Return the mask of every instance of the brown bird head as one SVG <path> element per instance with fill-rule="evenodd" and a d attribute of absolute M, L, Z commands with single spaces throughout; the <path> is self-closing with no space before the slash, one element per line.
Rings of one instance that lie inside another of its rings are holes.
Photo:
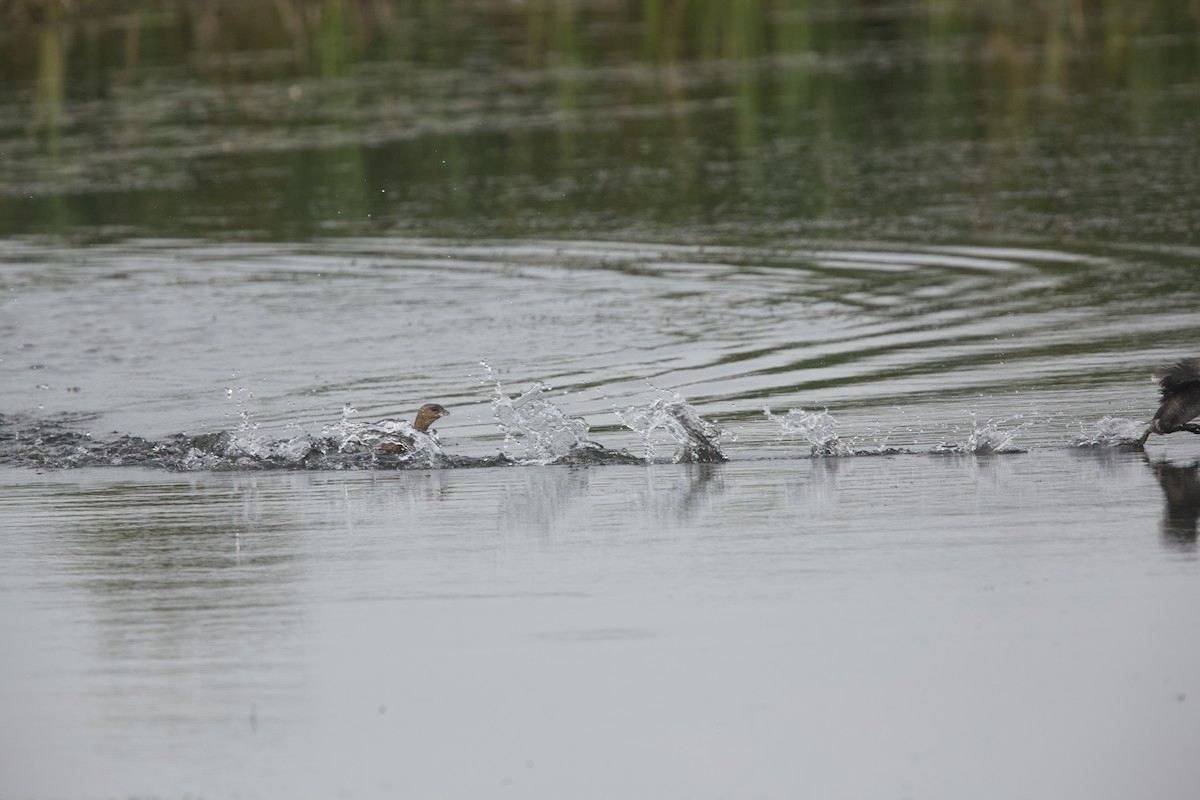
<path fill-rule="evenodd" d="M 442 406 L 438 404 L 426 404 L 418 410 L 414 423 L 414 428 L 418 431 L 426 433 L 432 424 L 442 417 L 449 416 L 450 412 Z"/>

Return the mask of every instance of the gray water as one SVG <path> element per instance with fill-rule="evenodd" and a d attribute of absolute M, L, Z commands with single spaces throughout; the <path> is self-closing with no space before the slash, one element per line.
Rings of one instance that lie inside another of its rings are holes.
<path fill-rule="evenodd" d="M 1133 446 L 1158 402 L 1151 369 L 1200 352 L 1199 43 L 1195 4 L 1048 2 L 1024 6 L 890 2 L 439 4 L 308 2 L 179 4 L 109 0 L 74 7 L 19 2 L 0 8 L 0 601 L 0 798 L 542 797 L 547 798 L 1191 798 L 1200 784 L 1200 561 L 1200 438 L 1183 432 Z M 427 401 L 451 411 L 426 438 L 405 427 Z M 415 441 L 412 453 L 382 454 L 378 443 L 398 435 Z"/>
<path fill-rule="evenodd" d="M 989 457 L 886 457 L 579 469 L 559 467 L 381 472 L 171 475 L 127 469 L 3 473 L 3 639 L 22 643 L 1 660 L 5 796 L 422 797 L 807 796 L 836 797 L 1188 797 L 1197 783 L 1192 749 L 1200 734 L 1195 523 L 1200 497 L 1196 466 L 1169 476 L 1137 454 L 1091 450 Z M 1173 479 L 1187 492 L 1165 505 L 1158 484 Z"/>
<path fill-rule="evenodd" d="M 1147 254 L 1118 248 L 1104 254 L 1037 249 L 789 242 L 763 247 L 560 241 L 462 242 L 392 238 L 292 245 L 228 245 L 134 240 L 67 250 L 12 242 L 2 252 L 6 380 L 0 398 L 17 428 L 55 419 L 96 438 L 127 433 L 157 441 L 168 434 L 230 430 L 277 441 L 335 423 L 351 405 L 354 420 L 411 416 L 423 402 L 439 402 L 452 411 L 439 425 L 444 451 L 479 457 L 505 447 L 492 402 L 545 382 L 548 400 L 568 416 L 584 418 L 600 444 L 644 454 L 643 444 L 618 413 L 677 392 L 703 416 L 724 425 L 729 455 L 808 455 L 808 440 L 794 440 L 778 418 L 793 409 L 834 415 L 839 436 L 857 449 L 911 448 L 920 451 L 963 444 L 977 428 L 995 427 L 1022 449 L 1135 437 L 1157 403 L 1149 369 L 1187 354 L 1200 335 L 1190 253 Z"/>

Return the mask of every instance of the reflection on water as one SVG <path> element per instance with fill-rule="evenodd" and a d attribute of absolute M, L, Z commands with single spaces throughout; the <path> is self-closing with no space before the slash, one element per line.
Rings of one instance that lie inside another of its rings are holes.
<path fill-rule="evenodd" d="M 139 763 L 183 758 L 179 737 L 215 737 L 243 743 L 255 731 L 258 706 L 272 705 L 276 717 L 295 718 L 294 705 L 303 681 L 302 632 L 309 622 L 296 593 L 307 580 L 303 553 L 290 538 L 295 519 L 278 499 L 279 484 L 260 487 L 251 476 L 234 482 L 181 480 L 128 473 L 114 481 L 85 474 L 73 485 L 37 480 L 5 503 L 5 557 L 35 558 L 36 568 L 4 570 L 9 601 L 0 616 L 6 626 L 19 625 L 20 655 L 12 651 L 6 681 L 41 700 L 5 699 L 5 706 L 30 739 L 19 748 L 29 752 L 28 770 L 54 752 L 46 737 L 54 730 L 80 759 L 115 762 L 148 778 L 156 771 Z"/>
<path fill-rule="evenodd" d="M 592 470 L 569 468 L 534 468 L 521 471 L 521 478 L 511 489 L 511 495 L 501 510 L 499 522 L 503 529 L 513 536 L 550 538 L 561 529 L 568 508 L 577 503 L 580 497 L 588 491 L 593 474 Z"/>
<path fill-rule="evenodd" d="M 986 774 L 1035 773 L 1061 796 L 1105 796 L 1095 763 L 1096 737 L 1123 757 L 1129 781 L 1181 800 L 1193 783 L 1173 747 L 1191 748 L 1200 733 L 1179 697 L 1196 695 L 1195 639 L 1177 634 L 1195 622 L 1198 465 L 1176 466 L 1112 447 L 1007 455 L 786 459 L 600 468 L 549 467 L 354 473 L 211 474 L 185 478 L 132 470 L 2 471 L 0 559 L 0 635 L 22 644 L 0 660 L 0 736 L 7 758 L 0 793 L 16 796 L 142 796 L 185 785 L 194 795 L 323 795 L 472 797 L 512 777 L 534 797 L 576 795 L 579 771 L 606 775 L 617 796 L 652 783 L 703 797 L 753 771 L 779 797 L 797 787 L 793 760 L 773 750 L 781 740 L 818 754 L 804 780 L 868 795 L 915 780 L 948 796 Z M 879 769 L 867 772 L 834 741 L 856 741 L 862 730 L 879 731 Z M 1024 742 L 1035 721 L 1054 730 L 1057 758 L 1046 762 L 1047 737 L 997 750 L 990 741 Z M 723 770 L 695 778 L 695 752 L 721 751 Z M 1162 528 L 1171 548 L 1160 547 L 1156 478 L 1168 496 Z M 930 764 L 894 745 L 920 739 Z M 477 762 L 467 773 L 447 768 L 465 757 Z M 608 772 L 614 752 L 628 768 Z"/>
<path fill-rule="evenodd" d="M 287 674 L 289 654 L 277 647 L 297 621 L 293 592 L 303 579 L 303 568 L 293 547 L 282 541 L 294 523 L 250 478 L 227 485 L 103 483 L 82 490 L 54 491 L 43 500 L 54 510 L 47 515 L 63 527 L 54 545 L 60 558 L 83 568 L 69 572 L 73 591 L 81 589 L 94 597 L 89 603 L 102 624 L 103 647 L 110 657 L 146 666 L 146 682 L 136 689 L 141 692 L 168 691 L 182 669 L 210 673 L 254 659 L 265 668 Z M 256 654 L 245 654 L 241 644 L 249 637 L 260 643 Z"/>
<path fill-rule="evenodd" d="M 1165 502 L 1162 523 L 1162 534 L 1165 542 L 1173 546 L 1190 551 L 1195 550 L 1197 539 L 1197 526 L 1200 519 L 1200 461 L 1185 465 L 1180 465 L 1165 461 L 1151 462 L 1151 467 L 1163 490 Z"/>

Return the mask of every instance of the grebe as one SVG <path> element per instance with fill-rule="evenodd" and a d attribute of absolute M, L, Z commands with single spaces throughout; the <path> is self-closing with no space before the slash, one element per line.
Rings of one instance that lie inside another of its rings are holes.
<path fill-rule="evenodd" d="M 428 433 L 431 425 L 441 418 L 450 415 L 449 411 L 439 404 L 432 403 L 423 405 L 417 412 L 413 425 L 415 430 L 422 433 Z M 388 441 L 381 444 L 379 449 L 383 452 L 401 454 L 411 452 L 415 447 L 415 443 L 411 437 L 401 435 L 397 441 Z"/>

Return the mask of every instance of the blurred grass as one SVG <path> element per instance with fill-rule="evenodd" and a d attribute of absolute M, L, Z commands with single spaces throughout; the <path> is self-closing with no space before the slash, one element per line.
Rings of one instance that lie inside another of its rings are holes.
<path fill-rule="evenodd" d="M 1197 175 L 1200 101 L 1200 0 L 855 0 L 651 0 L 644 2 L 369 0 L 137 0 L 10 0 L 0 5 L 0 233 L 93 231 L 286 237 L 402 230 L 435 233 L 592 233 L 650 227 L 686 235 L 700 227 L 753 235 L 764 225 L 796 233 L 880 234 L 924 239 L 1006 235 L 1194 240 L 1196 202 L 1179 196 Z"/>

